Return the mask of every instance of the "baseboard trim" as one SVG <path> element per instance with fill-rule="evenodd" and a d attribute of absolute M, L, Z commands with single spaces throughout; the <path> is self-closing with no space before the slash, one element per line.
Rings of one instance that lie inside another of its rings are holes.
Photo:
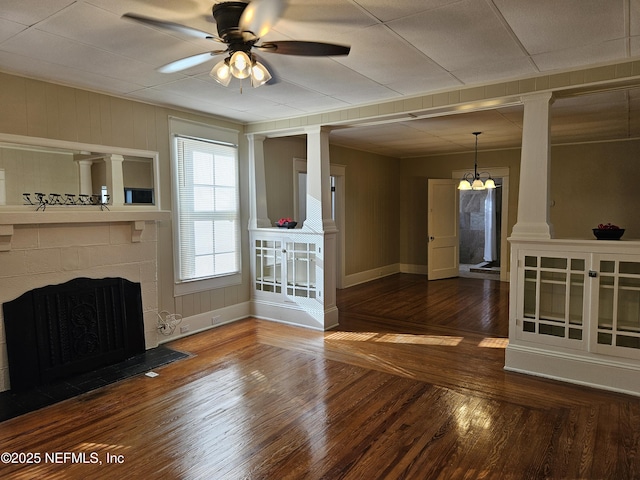
<path fill-rule="evenodd" d="M 547 378 L 594 388 L 607 390 L 636 396 L 640 396 L 640 385 L 638 381 L 640 373 L 640 364 L 631 360 L 604 358 L 596 358 L 588 356 L 547 350 L 526 346 L 509 344 L 505 353 L 505 370 Z"/>
<path fill-rule="evenodd" d="M 346 288 L 365 283 L 401 272 L 400 264 L 391 264 L 383 267 L 372 269 L 354 274 L 346 275 L 344 279 L 343 288 Z"/>
<path fill-rule="evenodd" d="M 295 304 L 285 304 L 256 300 L 252 300 L 251 305 L 252 317 L 269 321 L 321 331 L 332 329 L 338 326 L 338 311 L 337 307 L 330 307 L 323 311 L 321 310 L 305 308 Z"/>
<path fill-rule="evenodd" d="M 238 321 L 251 316 L 251 307 L 250 302 L 244 302 L 238 304 L 182 318 L 182 321 L 177 325 L 176 329 L 171 335 L 165 336 L 158 332 L 158 345 L 224 325 Z M 180 333 L 180 326 L 189 326 L 189 332 Z"/>

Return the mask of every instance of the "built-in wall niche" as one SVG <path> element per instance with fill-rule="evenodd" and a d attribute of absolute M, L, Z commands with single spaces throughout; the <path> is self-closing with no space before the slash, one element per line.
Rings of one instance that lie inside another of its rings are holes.
<path fill-rule="evenodd" d="M 33 202 L 37 192 L 45 195 L 58 194 L 63 198 L 71 194 L 77 198 L 81 195 L 97 195 L 102 199 L 105 192 L 109 197 L 108 204 L 112 206 L 143 205 L 155 205 L 158 197 L 157 160 L 157 152 L 121 148 L 12 135 L 0 134 L 0 170 L 2 177 L 0 184 L 0 205 L 14 206 L 25 205 L 25 193 L 30 194 Z"/>

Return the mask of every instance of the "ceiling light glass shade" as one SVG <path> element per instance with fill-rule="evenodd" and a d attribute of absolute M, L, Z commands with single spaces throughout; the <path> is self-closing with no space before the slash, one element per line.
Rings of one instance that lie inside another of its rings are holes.
<path fill-rule="evenodd" d="M 466 179 L 462 179 L 464 180 L 461 180 L 458 186 L 458 189 L 461 190 L 471 190 L 471 185 Z"/>
<path fill-rule="evenodd" d="M 236 51 L 231 57 L 229 63 L 231 74 L 235 77 L 239 79 L 243 79 L 248 78 L 251 74 L 251 60 L 246 52 L 240 51 Z"/>
<path fill-rule="evenodd" d="M 495 189 L 496 187 L 494 180 L 490 177 L 485 181 L 484 186 L 487 189 Z"/>
<path fill-rule="evenodd" d="M 482 180 L 478 179 L 475 179 L 472 184 L 471 186 L 472 190 L 483 190 L 485 189 L 485 185 L 483 184 Z"/>
<path fill-rule="evenodd" d="M 230 82 L 232 77 L 230 68 L 228 63 L 228 59 L 225 59 L 216 64 L 210 72 L 210 76 L 219 83 L 224 86 L 228 86 Z"/>
<path fill-rule="evenodd" d="M 256 88 L 268 82 L 272 77 L 271 75 L 265 66 L 259 62 L 255 62 L 251 70 L 251 83 L 252 87 Z"/>

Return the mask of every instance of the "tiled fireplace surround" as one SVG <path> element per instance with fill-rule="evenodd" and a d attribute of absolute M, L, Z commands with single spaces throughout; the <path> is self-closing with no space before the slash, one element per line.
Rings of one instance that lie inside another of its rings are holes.
<path fill-rule="evenodd" d="M 13 299 L 30 290 L 44 286 L 62 283 L 77 277 L 99 278 L 112 277 L 122 277 L 141 284 L 145 331 L 146 349 L 157 347 L 157 322 L 158 300 L 157 275 L 157 221 L 163 218 L 163 212 L 105 212 L 97 210 L 90 211 L 55 211 L 0 214 L 0 304 Z M 10 386 L 3 313 L 0 307 L 0 391 L 8 390 Z"/>

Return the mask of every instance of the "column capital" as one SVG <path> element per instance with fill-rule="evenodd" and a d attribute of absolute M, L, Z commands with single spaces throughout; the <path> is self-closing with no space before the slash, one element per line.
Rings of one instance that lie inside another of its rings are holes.
<path fill-rule="evenodd" d="M 551 104 L 555 101 L 555 97 L 553 92 L 540 92 L 538 93 L 534 93 L 522 95 L 520 98 L 523 104 L 534 102 L 546 102 Z"/>
<path fill-rule="evenodd" d="M 310 125 L 312 126 L 308 126 L 304 127 L 304 131 L 306 134 L 323 133 L 329 133 L 336 127 L 324 125 Z"/>

